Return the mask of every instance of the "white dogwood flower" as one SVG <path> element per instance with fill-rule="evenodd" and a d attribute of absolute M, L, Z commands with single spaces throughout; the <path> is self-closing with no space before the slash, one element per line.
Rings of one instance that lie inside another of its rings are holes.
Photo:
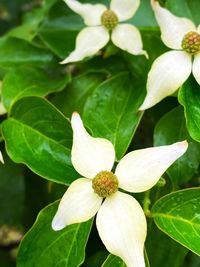
<path fill-rule="evenodd" d="M 60 63 L 64 64 L 79 61 L 86 57 L 91 56 L 95 54 L 102 48 L 107 44 L 110 38 L 110 31 L 111 33 L 111 39 L 114 44 L 121 49 L 126 51 L 134 55 L 140 55 L 144 54 L 147 58 L 147 53 L 142 49 L 143 45 L 141 36 L 139 31 L 136 27 L 131 24 L 118 24 L 133 17 L 139 6 L 141 0 L 111 0 L 110 9 L 108 9 L 105 5 L 101 4 L 83 4 L 75 0 L 64 0 L 69 7 L 71 9 L 82 17 L 87 27 L 80 31 L 77 37 L 76 42 L 76 48 L 65 60 Z"/>
<path fill-rule="evenodd" d="M 109 252 L 122 258 L 128 267 L 145 267 L 143 251 L 147 229 L 145 215 L 137 200 L 128 194 L 120 191 L 119 188 L 130 192 L 142 192 L 149 189 L 155 185 L 161 176 L 172 163 L 185 153 L 188 145 L 186 141 L 180 142 L 170 145 L 137 150 L 129 153 L 121 159 L 116 169 L 115 174 L 111 172 L 115 159 L 115 153 L 114 148 L 111 142 L 102 138 L 95 138 L 89 135 L 85 129 L 78 113 L 73 113 L 71 122 L 73 131 L 72 162 L 74 167 L 83 178 L 75 180 L 70 186 L 62 198 L 52 224 L 53 230 L 61 230 L 66 226 L 71 224 L 84 222 L 90 219 L 97 213 L 96 223 L 99 234 L 104 244 Z"/>
<path fill-rule="evenodd" d="M 153 106 L 166 97 L 172 94 L 180 88 L 192 72 L 198 84 L 200 84 L 200 24 L 197 28 L 192 21 L 186 18 L 178 17 L 174 15 L 166 9 L 161 7 L 157 1 L 152 0 L 152 7 L 155 13 L 156 18 L 161 30 L 161 38 L 165 45 L 174 50 L 165 53 L 155 60 L 148 75 L 147 84 L 147 94 L 143 104 L 140 108 L 140 110 L 144 110 Z"/>

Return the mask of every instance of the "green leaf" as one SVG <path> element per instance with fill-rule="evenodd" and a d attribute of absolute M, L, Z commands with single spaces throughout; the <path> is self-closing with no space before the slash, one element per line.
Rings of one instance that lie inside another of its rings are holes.
<path fill-rule="evenodd" d="M 188 251 L 187 249 L 179 244 L 159 230 L 156 226 L 152 221 L 149 221 L 148 224 L 149 228 L 147 232 L 148 232 L 147 239 L 145 244 L 147 249 L 151 266 L 156 267 L 170 267 L 168 266 L 178 267 L 182 266 L 185 257 Z"/>
<path fill-rule="evenodd" d="M 188 140 L 189 146 L 186 153 L 171 166 L 167 171 L 172 183 L 182 184 L 190 180 L 199 167 L 200 159 L 200 145 L 192 140 L 188 133 L 186 128 L 184 115 L 183 108 L 179 106 L 163 116 L 157 124 L 155 128 L 154 135 L 154 146 L 168 145 L 174 143 L 178 141 Z"/>
<path fill-rule="evenodd" d="M 152 215 L 156 224 L 161 230 L 172 238 L 198 255 L 200 255 L 200 212 L 200 188 L 191 188 L 171 193 L 163 197 L 157 201 L 154 205 L 152 209 Z"/>
<path fill-rule="evenodd" d="M 110 254 L 102 265 L 102 267 L 114 267 L 112 266 L 119 267 L 126 267 L 126 264 L 118 257 L 111 254 Z"/>
<path fill-rule="evenodd" d="M 33 171 L 46 179 L 65 184 L 71 183 L 78 176 L 71 164 L 71 154 L 72 132 L 70 123 L 59 111 L 46 100 L 38 97 L 27 97 L 22 99 L 21 99 L 13 105 L 10 115 L 10 118 L 3 122 L 2 127 L 2 131 L 6 144 L 7 151 L 12 160 L 18 163 L 24 163 Z"/>
<path fill-rule="evenodd" d="M 192 138 L 197 141 L 200 142 L 200 87 L 195 80 L 191 76 L 191 78 L 187 80 L 179 91 L 179 94 L 178 98 L 180 103 L 184 106 L 184 110 L 186 119 L 187 128 Z"/>
<path fill-rule="evenodd" d="M 44 96 L 52 92 L 59 91 L 63 89 L 69 81 L 70 79 L 69 75 L 62 76 L 58 77 L 46 73 L 42 70 L 29 67 L 21 67 L 12 70 L 6 75 L 3 81 L 2 95 L 2 99 L 5 107 L 8 109 L 19 99 L 25 96 Z"/>
<path fill-rule="evenodd" d="M 142 117 L 142 113 L 137 111 L 143 99 L 144 95 L 144 88 L 139 81 L 125 73 L 121 73 L 106 81 L 96 88 L 93 93 L 88 99 L 85 106 L 83 119 L 85 124 L 92 132 L 94 136 L 106 138 L 112 142 L 115 147 L 116 151 L 117 159 L 119 159 L 123 156 L 127 149 Z"/>
<path fill-rule="evenodd" d="M 200 24 L 200 18 L 199 14 L 200 6 L 200 1 L 198 0 L 175 0 L 177 1 L 171 0 L 167 0 L 166 3 L 167 8 L 168 8 L 176 15 L 182 17 L 186 17 L 188 18 L 198 25 Z"/>
<path fill-rule="evenodd" d="M 67 7 L 66 3 L 60 1 L 54 5 L 50 12 L 48 17 L 40 27 L 38 31 L 40 37 L 47 47 L 53 51 L 57 55 L 62 58 L 64 58 L 74 49 L 75 45 L 75 40 L 78 33 L 83 27 L 84 29 L 84 24 L 82 18 Z"/>
<path fill-rule="evenodd" d="M 54 56 L 48 51 L 44 49 L 36 47 L 27 42 L 23 40 L 11 37 L 4 37 L 0 38 L 0 67 L 6 68 L 11 67 L 13 67 L 26 64 L 31 65 L 40 66 L 49 65 L 47 66 L 54 64 L 55 62 Z"/>
<path fill-rule="evenodd" d="M 54 231 L 51 227 L 51 223 L 57 209 L 58 201 L 45 208 L 40 212 L 36 221 L 31 230 L 27 233 L 25 237 L 21 243 L 18 254 L 17 263 L 17 267 L 33 267 L 37 266 L 48 267 L 61 267 L 65 266 L 76 267 L 80 266 L 83 262 L 85 257 L 85 249 L 88 238 L 92 224 L 92 220 L 86 222 L 81 224 L 74 224 L 66 227 L 60 231 Z"/>
<path fill-rule="evenodd" d="M 67 88 L 61 92 L 56 94 L 51 100 L 52 103 L 61 111 L 62 111 L 65 116 L 70 117 L 74 111 L 78 111 L 81 115 L 86 101 L 87 99 L 98 85 L 102 82 L 105 76 L 104 74 L 100 73 L 94 73 L 90 73 L 82 74 L 74 78 L 71 83 L 67 86 Z"/>

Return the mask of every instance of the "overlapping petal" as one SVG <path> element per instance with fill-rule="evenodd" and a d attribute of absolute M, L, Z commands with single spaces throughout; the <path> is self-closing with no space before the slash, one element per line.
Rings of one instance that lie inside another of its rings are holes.
<path fill-rule="evenodd" d="M 178 17 L 174 15 L 169 11 L 167 9 L 163 8 L 159 5 L 159 1 L 151 0 L 153 11 L 154 9 L 156 19 L 161 29 L 161 36 L 162 40 L 165 44 L 167 46 L 173 49 L 181 49 L 181 45 L 184 35 L 191 31 L 196 31 L 196 27 L 192 21 L 186 18 L 184 18 Z"/>
<path fill-rule="evenodd" d="M 147 190 L 153 187 L 158 181 L 161 176 L 169 167 L 173 163 L 186 152 L 188 145 L 189 144 L 185 141 L 181 142 L 178 142 L 171 145 L 156 147 L 148 148 L 134 151 L 129 153 L 122 158 L 117 167 L 115 174 L 117 175 L 119 182 L 119 187 L 129 192 L 142 192 Z"/>
<path fill-rule="evenodd" d="M 142 209 L 139 204 L 134 198 L 129 195 L 119 192 L 118 192 L 111 197 L 106 198 L 99 211 L 96 218 L 97 228 L 101 239 L 109 252 L 122 258 L 126 264 L 130 267 L 145 267 L 143 252 L 144 243 L 146 236 L 146 220 Z"/>
<path fill-rule="evenodd" d="M 70 224 L 76 223 L 80 223 L 88 220 L 94 216 L 100 207 L 102 202 L 102 198 L 95 194 L 92 188 L 92 181 L 84 178 L 80 178 L 72 183 L 62 198 L 60 203 L 56 214 L 52 222 L 52 228 L 57 231 L 62 229 L 66 226 Z"/>
<path fill-rule="evenodd" d="M 111 4 L 110 9 L 114 11 L 117 15 L 119 19 L 119 21 L 124 21 L 129 19 L 134 15 L 138 8 L 140 4 L 140 0 L 111 0 Z"/>
<path fill-rule="evenodd" d="M 4 162 L 3 157 L 1 151 L 0 152 L 0 162 L 4 164 Z"/>
<path fill-rule="evenodd" d="M 75 0 L 64 0 L 65 2 L 69 7 L 71 9 L 78 14 L 83 18 L 86 25 L 91 26 L 96 26 L 101 24 L 101 16 L 106 9 L 107 9 L 106 6 L 105 6 L 101 4 L 88 4 L 90 3 L 83 4 Z"/>
<path fill-rule="evenodd" d="M 112 41 L 115 45 L 121 49 L 126 51 L 134 55 L 141 55 L 143 54 L 148 57 L 147 53 L 143 50 L 143 46 L 141 36 L 139 30 L 134 26 L 130 24 L 119 24 L 113 31 L 111 37 Z"/>
<path fill-rule="evenodd" d="M 190 74 L 192 69 L 192 59 L 191 55 L 183 51 L 172 51 L 165 53 L 159 57 L 155 60 L 148 75 L 147 84 L 147 94 L 145 99 L 139 110 L 144 110 L 153 106 L 159 102 L 166 97 L 172 94 L 186 81 Z"/>
<path fill-rule="evenodd" d="M 192 71 L 195 78 L 199 85 L 200 85 L 200 53 L 196 54 L 198 55 L 195 55 L 193 63 Z"/>
<path fill-rule="evenodd" d="M 105 170 L 110 171 L 114 163 L 115 157 L 115 151 L 113 146 L 111 142 L 105 139 L 101 138 L 95 138 L 89 135 L 85 129 L 83 125 L 82 121 L 78 113 L 73 113 L 71 123 L 72 123 L 73 135 L 72 157 L 72 161 L 73 165 L 78 172 L 85 177 L 89 178 L 93 178 L 97 173 Z"/>
<path fill-rule="evenodd" d="M 94 27 L 88 27 L 83 29 L 78 35 L 76 41 L 76 47 L 74 51 L 64 60 L 60 63 L 63 64 L 79 61 L 85 58 L 86 57 L 94 55 L 102 48 L 106 45 L 109 40 L 109 34 L 107 30 L 102 26 L 98 26 Z"/>

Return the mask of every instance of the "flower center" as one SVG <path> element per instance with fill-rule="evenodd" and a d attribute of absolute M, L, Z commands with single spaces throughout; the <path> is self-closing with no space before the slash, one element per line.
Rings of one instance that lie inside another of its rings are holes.
<path fill-rule="evenodd" d="M 101 17 L 101 21 L 102 25 L 106 27 L 108 30 L 112 30 L 117 26 L 118 22 L 118 18 L 116 14 L 111 10 L 108 10 L 104 11 L 104 12 Z"/>
<path fill-rule="evenodd" d="M 116 175 L 111 172 L 107 171 L 102 171 L 99 173 L 93 178 L 92 183 L 92 188 L 93 188 L 95 193 L 97 193 L 100 197 L 104 198 L 110 196 L 115 193 L 118 189 L 118 180 L 116 176 Z"/>
<path fill-rule="evenodd" d="M 193 31 L 189 32 L 184 36 L 184 37 L 182 41 L 182 46 L 183 50 L 191 54 L 197 54 L 195 53 L 200 52 L 200 34 L 196 32 L 191 32 Z"/>

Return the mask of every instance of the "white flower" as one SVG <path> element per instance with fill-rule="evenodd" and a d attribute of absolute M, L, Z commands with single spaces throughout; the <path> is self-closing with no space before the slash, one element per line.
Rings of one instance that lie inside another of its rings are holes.
<path fill-rule="evenodd" d="M 144 54 L 147 58 L 147 54 L 142 48 L 142 41 L 140 33 L 136 27 L 130 24 L 117 24 L 120 22 L 130 19 L 134 15 L 140 4 L 140 0 L 111 0 L 110 9 L 106 9 L 108 8 L 102 4 L 82 4 L 75 0 L 64 0 L 69 7 L 71 9 L 82 17 L 87 27 L 82 30 L 78 35 L 76 41 L 76 48 L 65 60 L 60 63 L 64 64 L 79 61 L 86 57 L 91 56 L 95 54 L 102 48 L 107 44 L 110 38 L 110 31 L 112 31 L 111 35 L 111 39 L 114 44 L 121 49 L 126 51 L 134 55 L 139 55 Z"/>
<path fill-rule="evenodd" d="M 174 93 L 187 79 L 192 72 L 199 85 L 200 83 L 200 24 L 197 28 L 192 21 L 188 19 L 175 16 L 166 9 L 161 7 L 157 1 L 152 0 L 152 7 L 155 13 L 156 18 L 161 30 L 161 38 L 165 45 L 174 50 L 165 53 L 155 60 L 148 75 L 147 86 L 147 95 L 140 109 L 140 110 L 144 110 L 153 106 L 166 97 Z"/>
<path fill-rule="evenodd" d="M 84 222 L 90 219 L 97 213 L 96 223 L 99 234 L 104 244 L 109 252 L 122 258 L 128 267 L 145 267 L 143 249 L 146 236 L 146 221 L 144 213 L 138 202 L 133 197 L 118 190 L 118 187 L 129 192 L 142 192 L 149 189 L 155 185 L 166 169 L 186 151 L 188 145 L 186 141 L 176 143 L 171 145 L 137 150 L 129 153 L 120 160 L 114 175 L 111 171 L 115 160 L 115 153 L 114 148 L 111 142 L 102 138 L 95 138 L 89 135 L 85 129 L 78 113 L 74 113 L 71 120 L 73 132 L 72 161 L 74 167 L 82 177 L 88 177 L 78 179 L 71 184 L 62 199 L 52 223 L 53 230 L 61 230 L 66 226 L 71 224 Z"/>

